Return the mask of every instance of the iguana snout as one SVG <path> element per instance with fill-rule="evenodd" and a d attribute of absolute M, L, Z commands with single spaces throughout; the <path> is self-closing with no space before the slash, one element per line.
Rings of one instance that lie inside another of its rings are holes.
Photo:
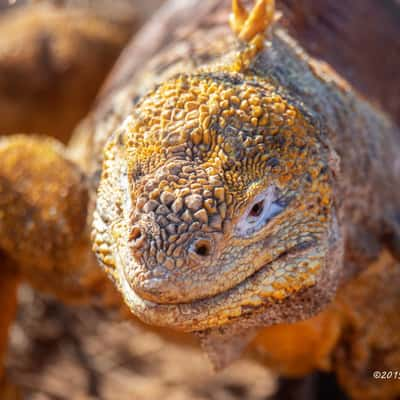
<path fill-rule="evenodd" d="M 159 303 L 177 303 L 190 301 L 214 295 L 217 289 L 210 284 L 204 286 L 204 280 L 217 272 L 213 266 L 213 261 L 219 259 L 223 237 L 223 210 L 217 207 L 223 203 L 217 197 L 223 187 L 220 179 L 215 179 L 211 183 L 204 168 L 188 161 L 173 159 L 155 171 L 140 184 L 140 178 L 136 183 L 136 188 L 141 194 L 132 200 L 132 210 L 130 214 L 130 233 L 127 244 L 132 255 L 132 262 L 125 266 L 126 277 L 133 289 L 144 298 Z M 165 182 L 179 183 L 183 185 L 172 190 L 164 186 Z M 192 281 L 192 277 L 197 274 L 204 275 L 205 279 Z"/>

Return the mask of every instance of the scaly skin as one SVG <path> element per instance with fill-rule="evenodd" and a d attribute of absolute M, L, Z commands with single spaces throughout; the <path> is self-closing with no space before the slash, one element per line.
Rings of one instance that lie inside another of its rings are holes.
<path fill-rule="evenodd" d="M 114 293 L 99 270 L 89 248 L 88 232 L 91 227 L 94 252 L 134 315 L 149 324 L 197 334 L 217 366 L 227 364 L 252 340 L 256 348 L 261 341 L 271 363 L 287 374 L 304 374 L 315 368 L 329 368 L 335 358 L 335 346 L 346 338 L 346 329 L 352 322 L 339 298 L 320 315 L 295 325 L 284 325 L 312 317 L 331 303 L 339 285 L 348 282 L 341 291 L 345 304 L 352 303 L 350 284 L 389 248 L 392 253 L 383 264 L 382 271 L 393 267 L 399 241 L 398 211 L 400 207 L 398 152 L 400 148 L 400 134 L 389 118 L 358 97 L 350 87 L 325 66 L 309 58 L 280 28 L 271 30 L 273 3 L 259 0 L 249 16 L 239 2 L 234 1 L 234 14 L 231 20 L 232 31 L 222 23 L 208 24 L 201 19 L 191 33 L 173 41 L 139 71 L 124 77 L 87 120 L 83 122 L 67 150 L 52 142 L 19 136 L 3 140 L 0 146 L 1 224 L 0 248 L 14 261 L 16 269 L 35 286 L 66 298 L 76 299 Z M 273 351 L 278 336 L 284 349 L 296 338 L 305 351 Z M 392 312 L 400 302 L 394 294 L 390 303 L 376 302 L 374 310 Z M 387 393 L 389 398 L 400 390 L 396 381 Z M 400 353 L 400 339 L 391 346 L 393 354 Z M 305 368 L 298 367 L 305 354 L 309 355 Z M 354 383 L 346 388 L 357 397 Z M 381 329 L 389 331 L 396 324 L 387 324 Z M 217 11 L 226 7 L 219 3 Z M 359 310 L 366 306 L 361 300 Z"/>
<path fill-rule="evenodd" d="M 197 331 L 237 322 L 246 326 L 303 319 L 313 314 L 332 298 L 341 277 L 343 241 L 347 236 L 348 257 L 353 269 L 362 268 L 378 256 L 385 219 L 398 208 L 398 193 L 391 190 L 397 179 L 394 165 L 399 142 L 395 128 L 386 118 L 356 97 L 346 85 L 303 54 L 281 30 L 274 31 L 268 48 L 258 51 L 256 41 L 247 46 L 219 27 L 196 33 L 193 40 L 213 44 L 206 49 L 199 47 L 194 54 L 184 54 L 185 64 L 173 63 L 174 45 L 166 49 L 169 59 L 163 53 L 150 65 L 162 75 L 155 89 L 147 89 L 156 82 L 140 77 L 115 97 L 118 109 L 123 111 L 120 118 L 97 122 L 95 145 L 105 149 L 93 227 L 94 247 L 99 259 L 116 283 L 133 312 L 147 322 L 188 331 Z M 259 199 L 265 199 L 265 208 L 273 201 L 281 212 L 253 233 L 246 232 L 244 219 L 251 208 Z M 357 254 L 364 244 L 360 229 L 377 245 L 369 253 Z M 130 102 L 134 94 L 140 98 L 133 108 Z M 145 77 L 154 77 L 147 68 Z M 113 131 L 110 140 L 103 137 Z M 362 154 L 354 154 L 355 145 Z"/>
<path fill-rule="evenodd" d="M 332 204 L 329 171 L 321 174 L 321 169 L 328 164 L 328 152 L 321 149 L 313 133 L 313 126 L 265 82 L 245 83 L 257 78 L 234 73 L 228 76 L 206 72 L 192 77 L 183 75 L 160 86 L 137 106 L 134 116 L 128 118 L 121 129 L 106 147 L 94 225 L 94 248 L 100 259 L 112 271 L 117 270 L 117 277 L 127 301 L 149 323 L 167 325 L 192 331 L 222 325 L 242 314 L 241 308 L 259 306 L 265 301 L 284 299 L 290 294 L 316 284 L 328 247 L 329 234 L 333 222 L 327 213 Z M 265 197 L 272 197 L 284 209 L 274 221 L 253 234 L 235 229 L 249 205 Z M 113 204 L 121 204 L 121 214 L 110 219 L 110 193 L 114 193 Z M 112 238 L 104 240 L 107 218 L 113 225 Z M 126 177 L 126 184 L 116 187 L 115 171 Z M 167 121 L 175 112 L 177 121 Z M 109 242 L 115 249 L 111 256 Z M 116 256 L 124 266 L 117 266 Z"/>

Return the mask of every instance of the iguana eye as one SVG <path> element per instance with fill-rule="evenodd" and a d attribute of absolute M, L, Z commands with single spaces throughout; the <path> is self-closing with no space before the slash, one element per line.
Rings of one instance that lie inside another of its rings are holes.
<path fill-rule="evenodd" d="M 264 200 L 262 200 L 253 205 L 249 213 L 249 217 L 259 217 L 262 213 L 264 209 Z"/>
<path fill-rule="evenodd" d="M 256 196 L 246 209 L 236 226 L 236 233 L 241 236 L 247 236 L 257 231 L 267 224 L 271 219 L 282 211 L 284 207 L 276 200 L 275 187 L 270 187 L 270 188 Z"/>

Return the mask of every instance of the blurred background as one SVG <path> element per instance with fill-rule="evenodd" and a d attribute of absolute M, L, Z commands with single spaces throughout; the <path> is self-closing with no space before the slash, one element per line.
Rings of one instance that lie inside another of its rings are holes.
<path fill-rule="evenodd" d="M 23 390 L 24 400 L 98 399 L 111 400 L 266 400 L 275 392 L 276 378 L 265 368 L 249 360 L 242 360 L 216 375 L 204 354 L 191 347 L 181 347 L 100 308 L 83 306 L 67 307 L 51 298 L 35 293 L 25 285 L 19 292 L 20 304 L 17 320 L 11 330 L 11 340 L 7 363 L 9 377 Z M 163 0 L 0 0 L 0 134 L 37 133 L 51 135 L 66 143 L 73 129 L 92 107 L 102 84 L 126 44 L 162 4 Z M 281 21 L 310 53 L 326 61 L 365 96 L 388 112 L 396 120 L 400 122 L 399 72 L 400 68 L 400 0 L 277 0 L 284 16 Z"/>

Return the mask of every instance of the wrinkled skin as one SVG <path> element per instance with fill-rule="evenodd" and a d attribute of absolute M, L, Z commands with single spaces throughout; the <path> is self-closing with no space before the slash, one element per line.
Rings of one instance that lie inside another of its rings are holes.
<path fill-rule="evenodd" d="M 399 132 L 390 119 L 354 94 L 350 87 L 325 66 L 309 58 L 279 27 L 265 37 L 249 30 L 232 33 L 227 25 L 209 24 L 205 16 L 187 38 L 178 36 L 135 74 L 121 81 L 79 128 L 68 149 L 21 136 L 3 140 L 0 155 L 2 221 L 0 247 L 15 262 L 15 269 L 35 286 L 70 299 L 111 296 L 115 305 L 120 299 L 100 271 L 89 248 L 89 229 L 95 254 L 132 313 L 148 324 L 197 334 L 214 363 L 221 367 L 239 355 L 246 343 L 264 350 L 266 362 L 289 376 L 308 373 L 314 368 L 345 370 L 335 349 L 348 339 L 350 344 L 362 337 L 360 333 L 349 339 L 345 330 L 355 322 L 344 307 L 353 302 L 357 279 L 385 254 L 378 275 L 394 269 L 399 230 L 397 217 L 400 206 L 398 152 L 400 148 Z M 370 387 L 367 375 L 364 392 L 354 389 L 363 379 L 350 381 L 346 388 L 356 398 L 375 398 L 375 385 Z M 374 301 L 372 310 L 390 315 L 400 302 L 394 291 L 389 302 Z M 359 311 L 369 307 L 373 284 L 358 303 Z M 281 342 L 283 350 L 298 340 L 294 348 L 308 351 L 276 351 L 274 343 Z M 391 382 L 386 396 L 391 399 L 400 389 L 397 382 Z M 392 355 L 400 351 L 400 340 L 390 344 Z M 388 332 L 397 327 L 395 322 L 379 327 Z M 395 355 L 384 367 L 395 369 Z M 358 365 L 360 372 L 369 361 L 367 356 Z M 339 285 L 343 285 L 334 303 L 325 308 L 333 300 Z M 343 361 L 354 356 L 339 352 Z M 304 369 L 298 366 L 308 354 Z M 232 21 L 234 31 L 241 21 Z M 47 195 L 45 185 L 54 189 Z M 206 2 L 193 6 L 201 9 Z"/>

